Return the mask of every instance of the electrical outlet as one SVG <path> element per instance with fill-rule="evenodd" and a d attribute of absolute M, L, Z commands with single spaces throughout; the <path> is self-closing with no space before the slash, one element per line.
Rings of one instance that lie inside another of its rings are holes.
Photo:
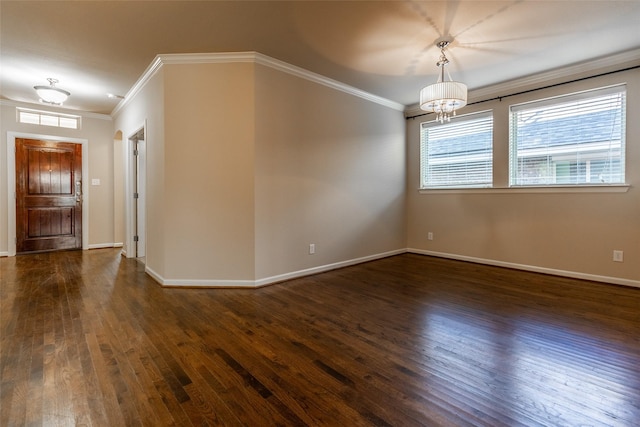
<path fill-rule="evenodd" d="M 432 241 L 434 238 L 433 232 L 428 232 L 427 237 L 428 240 Z"/>
<path fill-rule="evenodd" d="M 309 254 L 315 254 L 315 244 L 311 243 L 313 244 L 309 244 Z"/>
<path fill-rule="evenodd" d="M 613 261 L 618 262 L 623 262 L 623 251 L 621 250 L 614 250 L 613 253 Z"/>

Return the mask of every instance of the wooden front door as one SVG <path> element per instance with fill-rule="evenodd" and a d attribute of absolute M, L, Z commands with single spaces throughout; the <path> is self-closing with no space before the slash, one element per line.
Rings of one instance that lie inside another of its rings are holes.
<path fill-rule="evenodd" d="M 82 144 L 53 142 L 25 139 L 16 139 L 16 249 L 18 253 L 82 248 Z"/>

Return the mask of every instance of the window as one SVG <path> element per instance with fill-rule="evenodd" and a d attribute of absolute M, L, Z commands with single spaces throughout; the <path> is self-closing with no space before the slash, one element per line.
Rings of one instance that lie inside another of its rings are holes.
<path fill-rule="evenodd" d="M 517 105 L 510 106 L 510 186 L 579 185 L 617 184 L 624 183 L 625 123 L 625 106 L 626 90 L 625 86 L 615 86 Z"/>
<path fill-rule="evenodd" d="M 55 113 L 44 111 L 34 110 L 21 108 L 17 108 L 17 118 L 19 123 L 33 124 L 40 125 L 58 127 L 72 129 L 80 129 L 81 123 L 81 116 Z"/>
<path fill-rule="evenodd" d="M 436 122 L 422 123 L 421 128 L 420 160 L 421 170 L 421 188 L 488 187 L 492 186 L 492 156 L 493 134 L 493 113 L 489 111 L 452 118 L 451 122 L 443 124 Z"/>

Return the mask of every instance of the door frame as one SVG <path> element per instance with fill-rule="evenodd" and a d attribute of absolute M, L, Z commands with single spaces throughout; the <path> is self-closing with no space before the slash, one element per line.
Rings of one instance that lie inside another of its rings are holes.
<path fill-rule="evenodd" d="M 89 226 L 89 218 L 88 163 L 88 139 L 75 138 L 47 135 L 16 132 L 9 131 L 7 134 L 7 185 L 8 215 L 7 219 L 8 225 L 8 256 L 16 256 L 16 183 L 15 142 L 16 138 L 22 138 L 49 141 L 82 144 L 82 192 L 83 196 L 82 205 L 82 249 L 87 250 L 89 246 L 89 238 L 88 234 Z"/>
<path fill-rule="evenodd" d="M 146 156 L 147 144 L 146 140 L 147 132 L 146 120 L 141 126 L 126 139 L 125 146 L 126 153 L 125 156 L 126 167 L 125 184 L 125 249 L 124 254 L 126 258 L 146 257 Z M 136 141 L 143 141 L 138 147 L 140 151 L 137 161 L 133 154 L 133 148 Z M 139 194 L 137 205 L 137 210 L 134 204 L 134 193 L 136 186 Z M 134 236 L 137 230 L 138 236 L 138 245 L 134 240 Z"/>

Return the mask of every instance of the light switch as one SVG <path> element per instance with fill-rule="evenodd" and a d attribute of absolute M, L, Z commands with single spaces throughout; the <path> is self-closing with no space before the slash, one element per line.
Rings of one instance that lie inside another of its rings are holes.
<path fill-rule="evenodd" d="M 91 185 L 94 186 L 99 186 L 101 183 L 100 179 L 96 178 L 95 178 L 91 180 Z"/>

